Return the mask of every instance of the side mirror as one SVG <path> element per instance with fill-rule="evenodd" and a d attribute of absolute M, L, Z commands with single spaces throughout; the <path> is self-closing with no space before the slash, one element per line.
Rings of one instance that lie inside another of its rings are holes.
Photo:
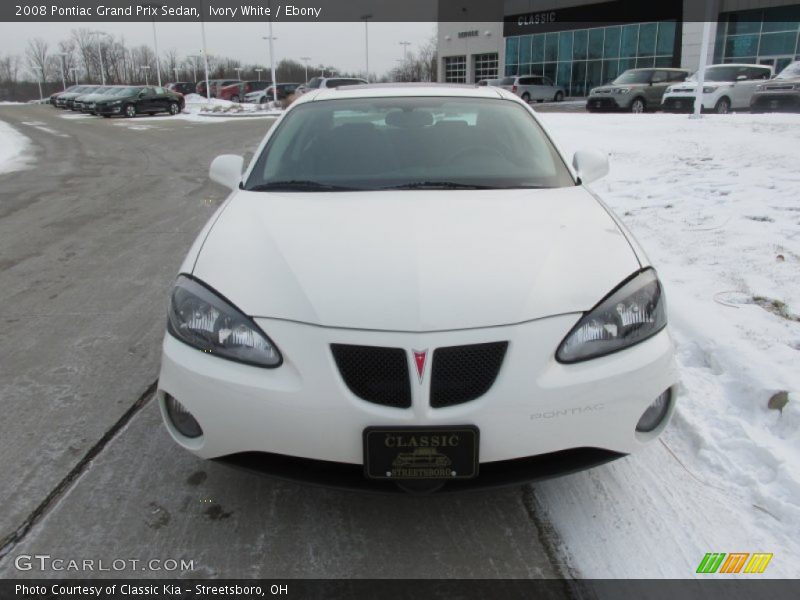
<path fill-rule="evenodd" d="M 595 150 L 580 150 L 575 153 L 573 159 L 573 166 L 581 180 L 581 183 L 586 184 L 602 178 L 609 173 L 609 165 L 607 156 L 602 152 Z"/>
<path fill-rule="evenodd" d="M 209 169 L 209 176 L 211 180 L 224 186 L 232 190 L 238 188 L 241 179 L 244 163 L 243 156 L 227 154 L 218 156 L 212 162 Z"/>

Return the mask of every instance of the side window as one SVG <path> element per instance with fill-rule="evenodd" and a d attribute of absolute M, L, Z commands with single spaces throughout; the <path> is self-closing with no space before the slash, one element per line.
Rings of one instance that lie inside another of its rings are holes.
<path fill-rule="evenodd" d="M 757 68 L 749 68 L 747 74 L 749 79 L 755 79 L 753 80 L 762 79 L 769 79 L 769 70 L 765 69 Z"/>
<path fill-rule="evenodd" d="M 653 71 L 651 78 L 651 83 L 655 84 L 659 83 L 663 83 L 667 81 L 667 73 L 664 71 Z"/>
<path fill-rule="evenodd" d="M 686 77 L 687 77 L 687 73 L 683 72 L 669 72 L 669 81 L 685 81 Z"/>
<path fill-rule="evenodd" d="M 155 88 L 154 89 L 156 94 L 161 95 L 165 94 L 166 92 L 167 91 L 163 88 L 161 87 L 157 87 Z"/>
<path fill-rule="evenodd" d="M 532 77 L 520 77 L 519 81 L 519 85 L 534 85 L 535 83 L 534 78 Z"/>
<path fill-rule="evenodd" d="M 547 86 L 552 86 L 554 85 L 552 81 L 552 80 L 547 77 L 543 77 L 542 80 L 543 84 Z"/>

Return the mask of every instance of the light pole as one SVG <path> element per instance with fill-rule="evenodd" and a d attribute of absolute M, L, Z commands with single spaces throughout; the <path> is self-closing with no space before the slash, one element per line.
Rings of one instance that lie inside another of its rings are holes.
<path fill-rule="evenodd" d="M 268 40 L 269 44 L 270 69 L 271 73 L 271 80 L 273 92 L 273 99 L 277 104 L 277 85 L 274 61 L 274 54 L 273 40 L 276 39 L 272 34 L 272 22 L 270 18 L 268 23 L 269 27 L 269 36 L 262 37 L 262 39 Z"/>
<path fill-rule="evenodd" d="M 148 78 L 149 71 L 151 67 L 148 65 L 143 65 L 139 67 L 141 68 L 139 69 L 144 70 L 145 74 L 145 85 L 149 87 L 149 76 Z"/>
<path fill-rule="evenodd" d="M 33 65 L 32 69 L 39 72 L 39 76 L 37 79 L 38 86 L 40 98 L 40 102 L 43 102 L 43 96 L 41 79 L 42 79 L 44 71 L 43 71 L 42 67 L 34 66 Z"/>
<path fill-rule="evenodd" d="M 152 3 L 142 3 L 141 6 L 146 7 L 153 9 L 153 18 L 152 23 L 154 46 L 156 62 L 157 72 L 158 86 L 161 88 L 162 84 L 160 66 L 156 28 L 155 21 L 156 23 L 155 15 L 158 9 L 160 9 L 160 5 Z"/>
<path fill-rule="evenodd" d="M 369 83 L 369 52 L 368 29 L 368 23 L 369 19 L 373 18 L 373 14 L 365 14 L 360 16 L 360 19 L 364 21 L 365 25 L 365 48 L 366 70 L 366 79 Z"/>
<path fill-rule="evenodd" d="M 319 64 L 321 65 L 319 67 L 321 71 L 321 75 L 319 76 L 324 77 L 325 75 L 325 68 L 323 64 Z"/>
<path fill-rule="evenodd" d="M 237 72 L 237 78 L 241 80 L 241 73 L 242 69 L 241 67 L 237 67 L 233 69 Z"/>
<path fill-rule="evenodd" d="M 403 62 L 407 61 L 407 55 L 408 47 L 411 43 L 407 41 L 401 41 L 400 40 L 399 45 L 403 46 Z"/>
<path fill-rule="evenodd" d="M 179 79 L 179 70 L 177 66 L 175 67 L 173 67 L 173 69 L 175 76 L 175 81 L 177 82 Z"/>
<path fill-rule="evenodd" d="M 263 71 L 264 70 L 260 68 L 256 68 L 255 71 L 257 73 L 258 81 L 261 81 L 261 74 Z"/>
<path fill-rule="evenodd" d="M 307 57 L 300 57 L 303 62 L 304 60 L 305 70 L 305 81 L 307 84 L 308 80 L 308 62 L 311 58 L 306 56 Z"/>
<path fill-rule="evenodd" d="M 67 55 L 67 53 L 56 53 L 55 55 L 61 57 L 61 70 L 62 84 L 63 90 L 66 90 L 66 82 L 65 71 L 66 67 L 65 64 L 65 58 Z"/>
<path fill-rule="evenodd" d="M 98 52 L 100 61 L 101 81 L 103 86 L 106 86 L 105 70 L 104 66 L 102 46 L 98 44 Z M 105 36 L 113 40 L 113 37 L 109 34 L 105 32 L 99 31 L 92 31 L 91 34 L 97 36 Z"/>
<path fill-rule="evenodd" d="M 72 74 L 75 85 L 78 85 L 78 77 L 77 75 L 80 69 L 77 67 L 73 67 L 68 70 L 72 73 Z"/>

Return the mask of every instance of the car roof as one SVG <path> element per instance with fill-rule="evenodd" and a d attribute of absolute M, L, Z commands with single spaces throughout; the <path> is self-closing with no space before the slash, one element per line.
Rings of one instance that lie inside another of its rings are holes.
<path fill-rule="evenodd" d="M 353 85 L 336 88 L 326 88 L 316 89 L 302 96 L 299 101 L 308 101 L 338 99 L 349 99 L 391 97 L 419 97 L 442 96 L 472 98 L 500 98 L 505 96 L 496 88 L 488 86 L 480 86 L 465 84 L 409 83 L 388 83 L 384 84 L 373 84 Z"/>
<path fill-rule="evenodd" d="M 709 65 L 705 68 L 718 67 L 757 67 L 765 69 L 772 69 L 771 65 L 765 65 L 749 63 L 719 63 L 717 64 Z"/>

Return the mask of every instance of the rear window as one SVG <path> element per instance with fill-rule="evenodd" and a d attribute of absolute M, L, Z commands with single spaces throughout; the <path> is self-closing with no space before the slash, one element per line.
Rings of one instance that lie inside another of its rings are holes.
<path fill-rule="evenodd" d="M 347 189 L 372 190 L 424 184 L 447 184 L 452 186 L 500 188 L 523 187 L 561 187 L 574 185 L 571 175 L 535 120 L 526 109 L 515 102 L 499 99 L 448 97 L 401 97 L 385 98 L 328 100 L 300 105 L 288 112 L 256 162 L 245 188 L 251 190 L 278 189 L 287 182 L 301 182 Z"/>

